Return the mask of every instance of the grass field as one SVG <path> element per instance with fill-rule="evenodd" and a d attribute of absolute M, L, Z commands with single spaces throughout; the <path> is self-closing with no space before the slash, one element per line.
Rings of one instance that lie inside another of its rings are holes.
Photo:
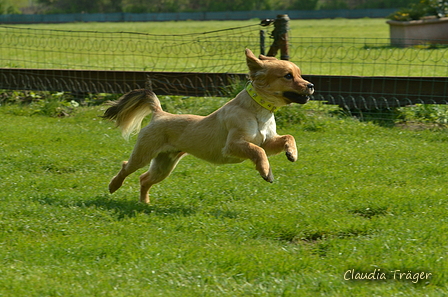
<path fill-rule="evenodd" d="M 83 23 L 23 25 L 0 27 L 0 67 L 85 69 L 154 71 L 234 72 L 246 73 L 245 65 L 241 61 L 245 47 L 249 47 L 257 53 L 259 48 L 259 20 L 248 21 L 204 21 L 116 23 Z M 291 60 L 301 66 L 304 73 L 318 75 L 401 76 L 448 76 L 448 48 L 423 45 L 404 49 L 389 47 L 389 29 L 385 19 L 366 19 L 292 20 L 290 24 L 290 50 Z M 203 34 L 205 32 L 221 30 L 237 27 L 246 27 L 242 29 Z M 171 36 L 188 33 L 198 33 L 193 36 Z M 270 45 L 272 40 L 268 39 L 266 43 Z M 140 34 L 125 33 L 132 32 Z"/>
<path fill-rule="evenodd" d="M 171 177 L 152 189 L 152 205 L 138 204 L 138 172 L 127 179 L 124 186 L 114 195 L 107 194 L 108 182 L 131 151 L 134 139 L 126 143 L 113 125 L 100 119 L 104 107 L 78 108 L 71 117 L 57 118 L 38 115 L 30 116 L 32 109 L 15 106 L 0 106 L 0 181 L 1 185 L 0 206 L 0 296 L 443 296 L 447 294 L 448 206 L 446 181 L 448 177 L 448 161 L 445 155 L 448 138 L 447 130 L 414 130 L 381 127 L 347 118 L 332 117 L 324 111 L 305 111 L 296 106 L 283 109 L 279 114 L 279 132 L 296 136 L 299 150 L 299 162 L 291 163 L 282 155 L 270 158 L 276 180 L 272 185 L 263 181 L 250 163 L 215 167 L 189 156 L 183 159 Z M 223 102 L 209 99 L 165 98 L 161 101 L 169 111 L 207 113 Z M 352 280 L 361 274 L 386 280 Z"/>

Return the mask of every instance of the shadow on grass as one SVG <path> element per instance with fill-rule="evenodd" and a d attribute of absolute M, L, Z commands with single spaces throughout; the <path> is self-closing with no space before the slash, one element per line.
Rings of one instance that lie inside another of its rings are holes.
<path fill-rule="evenodd" d="M 100 195 L 102 196 L 97 196 L 92 199 L 84 201 L 73 201 L 59 200 L 52 197 L 40 197 L 37 201 L 41 204 L 66 207 L 96 208 L 102 210 L 113 211 L 116 215 L 118 220 L 135 217 L 139 214 L 155 215 L 160 216 L 171 216 L 186 217 L 195 214 L 196 210 L 191 206 L 176 204 L 168 205 L 164 204 L 148 205 L 143 204 L 136 201 L 113 199 L 106 195 Z"/>
<path fill-rule="evenodd" d="M 382 216 L 386 215 L 390 213 L 388 209 L 388 207 L 361 207 L 351 210 L 349 210 L 350 213 L 369 219 L 371 219 L 376 216 Z"/>
<path fill-rule="evenodd" d="M 77 206 L 86 207 L 94 207 L 102 209 L 113 210 L 118 216 L 119 221 L 120 219 L 135 217 L 138 214 L 143 214 L 163 216 L 177 216 L 184 217 L 192 215 L 197 212 L 190 206 L 182 205 L 163 205 L 159 204 L 153 205 L 146 205 L 136 201 L 112 199 L 106 195 L 94 197 L 95 199 L 81 203 Z"/>

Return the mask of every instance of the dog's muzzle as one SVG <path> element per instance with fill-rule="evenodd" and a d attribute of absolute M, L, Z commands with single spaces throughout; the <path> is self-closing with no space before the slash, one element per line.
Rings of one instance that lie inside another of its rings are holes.
<path fill-rule="evenodd" d="M 298 93 L 294 92 L 285 92 L 284 91 L 283 96 L 293 103 L 304 104 L 308 102 L 310 98 L 308 95 L 302 95 Z"/>
<path fill-rule="evenodd" d="M 301 94 L 294 92 L 288 91 L 283 93 L 283 96 L 289 100 L 289 101 L 300 104 L 304 104 L 308 102 L 310 98 L 310 97 L 308 96 L 314 93 L 314 86 L 312 83 L 308 83 L 307 85 L 307 89 L 309 93 L 309 95 L 306 95 Z"/>

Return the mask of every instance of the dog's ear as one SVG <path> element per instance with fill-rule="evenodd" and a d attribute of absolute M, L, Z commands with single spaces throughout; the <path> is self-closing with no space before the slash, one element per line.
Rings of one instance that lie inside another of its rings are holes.
<path fill-rule="evenodd" d="M 256 72 L 262 69 L 263 67 L 263 62 L 255 56 L 251 50 L 250 49 L 246 49 L 245 52 L 247 65 L 251 73 L 251 74 Z"/>
<path fill-rule="evenodd" d="M 261 60 L 278 60 L 277 58 L 269 56 L 260 55 L 259 58 Z"/>

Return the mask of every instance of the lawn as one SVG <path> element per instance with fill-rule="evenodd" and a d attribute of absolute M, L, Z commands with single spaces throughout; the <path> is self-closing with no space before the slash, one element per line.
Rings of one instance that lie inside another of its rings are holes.
<path fill-rule="evenodd" d="M 113 195 L 107 193 L 108 180 L 118 171 L 121 161 L 127 159 L 136 138 L 126 143 L 112 124 L 99 118 L 105 107 L 77 107 L 70 117 L 56 118 L 35 114 L 30 107 L 1 106 L 0 143 L 0 248 L 0 296 L 370 296 L 442 296 L 447 294 L 448 206 L 446 181 L 448 177 L 448 161 L 445 155 L 448 138 L 447 130 L 425 130 L 382 127 L 345 117 L 331 116 L 325 108 L 308 110 L 293 106 L 284 108 L 279 114 L 279 132 L 293 134 L 297 140 L 300 155 L 297 163 L 290 163 L 283 154 L 270 158 L 275 178 L 273 185 L 262 181 L 250 162 L 234 165 L 214 166 L 189 156 L 183 159 L 171 177 L 151 189 L 152 205 L 138 204 L 138 172 L 129 177 L 122 188 Z M 207 113 L 226 99 L 162 97 L 162 104 L 170 111 Z M 387 280 L 354 280 L 362 274 Z"/>

